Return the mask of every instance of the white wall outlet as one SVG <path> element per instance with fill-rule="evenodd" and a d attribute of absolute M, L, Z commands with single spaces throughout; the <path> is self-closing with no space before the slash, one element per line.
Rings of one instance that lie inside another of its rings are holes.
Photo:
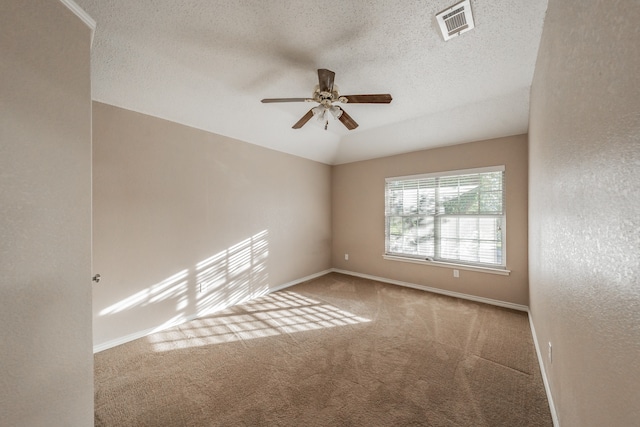
<path fill-rule="evenodd" d="M 550 341 L 548 344 L 548 355 L 549 363 L 552 363 L 552 344 Z"/>
<path fill-rule="evenodd" d="M 455 269 L 453 271 L 453 277 L 458 278 L 459 278 L 459 270 Z"/>
<path fill-rule="evenodd" d="M 349 255 L 350 254 L 346 253 L 345 252 L 344 259 L 348 261 L 349 259 Z"/>

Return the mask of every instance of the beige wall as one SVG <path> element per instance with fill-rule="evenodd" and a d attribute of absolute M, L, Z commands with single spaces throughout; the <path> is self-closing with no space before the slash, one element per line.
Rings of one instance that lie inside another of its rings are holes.
<path fill-rule="evenodd" d="M 85 426 L 93 424 L 93 366 L 91 324 L 91 126 L 90 47 L 91 30 L 59 1 L 3 0 L 0 5 L 0 424 L 8 426 Z"/>
<path fill-rule="evenodd" d="M 530 286 L 531 312 L 561 426 L 630 426 L 640 424 L 640 107 L 638 72 L 640 68 L 640 3 L 636 1 L 587 2 L 550 0 L 532 88 L 530 118 Z M 552 362 L 546 355 L 549 341 L 553 346 Z"/>
<path fill-rule="evenodd" d="M 330 268 L 331 215 L 330 208 L 330 167 L 325 165 L 145 115 L 94 102 L 94 177 L 94 271 L 102 275 L 103 281 L 94 289 L 94 344 L 100 346 L 127 336 L 218 309 L 293 281 Z"/>
<path fill-rule="evenodd" d="M 523 305 L 528 305 L 527 236 L 527 135 L 521 135 L 422 151 L 389 157 L 334 166 L 332 185 L 333 240 L 332 265 L 336 268 L 379 277 Z M 507 268 L 511 270 L 511 276 L 505 276 L 462 270 L 459 278 L 453 278 L 452 269 L 386 260 L 382 258 L 385 248 L 384 223 L 384 192 L 385 178 L 423 173 L 473 168 L 505 164 L 507 232 Z M 344 260 L 344 253 L 349 253 L 349 261 Z"/>

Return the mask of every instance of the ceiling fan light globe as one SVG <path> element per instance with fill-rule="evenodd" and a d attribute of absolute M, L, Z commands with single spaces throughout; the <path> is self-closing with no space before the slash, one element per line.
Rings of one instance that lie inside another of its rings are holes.
<path fill-rule="evenodd" d="M 344 111 L 340 108 L 336 106 L 332 106 L 329 110 L 331 114 L 335 119 L 339 119 L 341 116 L 343 112 Z"/>
<path fill-rule="evenodd" d="M 323 122 L 325 121 L 326 112 L 326 108 L 322 105 L 318 105 L 312 109 L 312 112 L 314 116 L 318 121 Z"/>

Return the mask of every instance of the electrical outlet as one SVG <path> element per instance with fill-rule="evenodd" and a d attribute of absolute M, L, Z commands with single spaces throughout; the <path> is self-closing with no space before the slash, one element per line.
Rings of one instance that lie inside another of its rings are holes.
<path fill-rule="evenodd" d="M 548 344 L 548 355 L 549 363 L 552 363 L 552 344 L 550 341 Z"/>
<path fill-rule="evenodd" d="M 350 254 L 346 253 L 345 252 L 344 259 L 348 261 L 349 259 L 349 255 Z"/>
<path fill-rule="evenodd" d="M 453 271 L 453 277 L 455 278 L 459 278 L 459 270 L 455 269 Z"/>

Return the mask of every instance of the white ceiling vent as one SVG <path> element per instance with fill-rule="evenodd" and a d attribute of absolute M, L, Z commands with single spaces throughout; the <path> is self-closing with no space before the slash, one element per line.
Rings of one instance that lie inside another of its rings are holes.
<path fill-rule="evenodd" d="M 474 28 L 474 22 L 471 9 L 470 0 L 463 0 L 435 15 L 445 41 L 457 36 Z"/>

